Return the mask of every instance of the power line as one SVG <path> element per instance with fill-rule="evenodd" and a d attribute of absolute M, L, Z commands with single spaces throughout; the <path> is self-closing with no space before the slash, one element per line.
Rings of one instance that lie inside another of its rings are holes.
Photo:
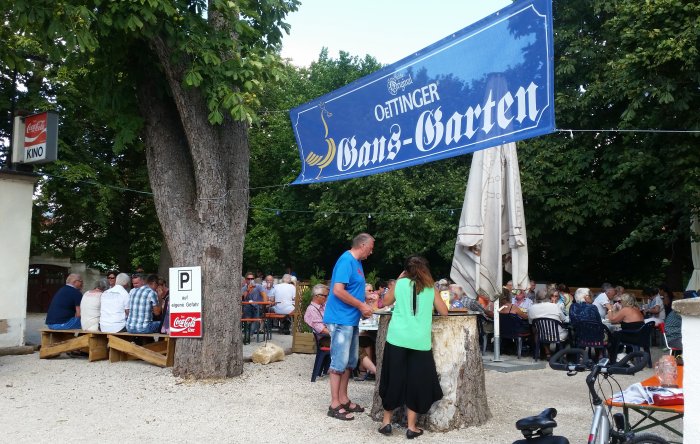
<path fill-rule="evenodd" d="M 571 133 L 572 132 L 609 132 L 632 133 L 668 133 L 691 134 L 696 134 L 700 133 L 700 130 L 677 130 L 655 129 L 555 129 L 555 131 Z"/>
<path fill-rule="evenodd" d="M 325 218 L 331 215 L 351 215 L 349 216 L 366 215 L 368 219 L 370 219 L 376 216 L 388 216 L 386 215 L 404 216 L 408 215 L 409 217 L 418 216 L 422 214 L 437 213 L 448 213 L 453 216 L 455 212 L 461 211 L 461 208 L 422 209 L 411 210 L 407 211 L 347 211 L 325 210 L 310 210 L 288 209 L 260 206 L 249 206 L 249 209 L 254 209 L 272 211 L 279 215 L 279 214 L 283 212 L 324 215 Z"/>
<path fill-rule="evenodd" d="M 249 205 L 248 208 L 252 210 L 263 210 L 273 212 L 278 215 L 282 213 L 317 214 L 323 214 L 326 218 L 330 215 L 347 215 L 352 216 L 365 215 L 370 219 L 376 216 L 385 216 L 390 215 L 403 216 L 407 215 L 410 217 L 417 215 L 433 213 L 448 213 L 452 216 L 455 211 L 461 211 L 461 208 L 424 209 L 420 209 L 405 211 L 390 212 L 384 211 L 345 211 L 323 210 L 312 210 L 290 209 L 261 206 Z M 37 175 L 44 176 L 54 179 L 59 179 L 77 183 L 81 183 L 93 186 L 110 188 L 119 191 L 132 192 L 144 195 L 152 196 L 153 192 L 150 192 L 112 185 L 100 183 L 94 181 L 69 179 L 61 176 L 44 173 L 36 173 Z M 269 186 L 248 188 L 248 190 L 278 187 L 286 187 L 290 184 L 285 184 L 281 185 L 273 185 Z M 225 198 L 232 190 L 228 190 L 223 196 L 214 198 L 203 198 L 199 200 L 220 200 Z"/>

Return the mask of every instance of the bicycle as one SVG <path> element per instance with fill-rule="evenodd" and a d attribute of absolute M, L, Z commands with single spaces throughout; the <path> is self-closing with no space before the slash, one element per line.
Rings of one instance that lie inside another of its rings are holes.
<path fill-rule="evenodd" d="M 628 354 L 616 364 L 611 364 L 607 358 L 603 358 L 596 363 L 589 359 L 584 349 L 573 348 L 560 350 L 549 359 L 549 364 L 552 369 L 567 371 L 567 376 L 573 376 L 580 372 L 590 371 L 586 379 L 593 411 L 593 415 L 587 444 L 669 444 L 665 439 L 649 433 L 636 434 L 625 431 L 625 417 L 621 412 L 613 415 L 614 427 L 611 423 L 603 400 L 596 390 L 596 384 L 601 376 L 606 379 L 610 378 L 615 381 L 612 376 L 617 374 L 632 375 L 643 369 L 647 361 L 648 356 L 646 352 L 639 351 Z M 555 408 L 547 408 L 538 415 L 520 419 L 516 423 L 516 428 L 521 431 L 525 439 L 516 440 L 513 444 L 569 444 L 569 440 L 565 437 L 553 435 L 553 430 L 557 425 L 555 419 L 557 412 Z M 626 365 L 635 358 L 639 358 L 632 367 Z M 574 355 L 573 359 L 565 359 L 569 355 Z"/>

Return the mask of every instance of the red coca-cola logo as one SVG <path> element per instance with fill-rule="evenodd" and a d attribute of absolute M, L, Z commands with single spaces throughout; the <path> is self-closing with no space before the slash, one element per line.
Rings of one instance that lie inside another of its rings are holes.
<path fill-rule="evenodd" d="M 45 120 L 37 120 L 39 121 L 34 121 L 29 123 L 26 127 L 26 132 L 30 135 L 34 135 L 34 134 L 42 132 L 45 128 L 46 123 Z"/>
<path fill-rule="evenodd" d="M 169 332 L 170 336 L 191 337 L 201 337 L 201 328 L 202 322 L 201 313 L 195 312 L 188 313 L 171 313 L 170 318 L 170 330 Z"/>
<path fill-rule="evenodd" d="M 25 119 L 25 126 L 24 141 L 25 147 L 34 146 L 46 142 L 47 136 L 47 113 L 31 116 L 30 116 Z"/>
<path fill-rule="evenodd" d="M 195 318 L 190 316 L 188 317 L 176 317 L 173 322 L 173 326 L 177 328 L 192 328 L 194 327 L 196 322 L 200 320 L 200 318 Z"/>

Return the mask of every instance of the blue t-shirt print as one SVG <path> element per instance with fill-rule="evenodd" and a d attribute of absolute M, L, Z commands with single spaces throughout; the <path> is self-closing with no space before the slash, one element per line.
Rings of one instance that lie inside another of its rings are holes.
<path fill-rule="evenodd" d="M 345 288 L 350 294 L 361 302 L 365 302 L 365 281 L 362 263 L 355 258 L 348 250 L 339 257 L 334 268 L 331 281 L 331 290 L 326 306 L 324 318 L 324 323 L 329 323 L 357 326 L 361 315 L 359 310 L 352 306 L 343 302 L 333 294 L 333 289 L 336 283 L 340 283 L 345 284 Z"/>

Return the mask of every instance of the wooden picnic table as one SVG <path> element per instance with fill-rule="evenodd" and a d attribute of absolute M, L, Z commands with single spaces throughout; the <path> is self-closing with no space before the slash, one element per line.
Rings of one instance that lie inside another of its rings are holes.
<path fill-rule="evenodd" d="M 78 351 L 87 352 L 89 362 L 110 358 L 110 362 L 114 362 L 139 359 L 161 367 L 172 367 L 174 363 L 175 347 L 176 338 L 170 338 L 169 335 L 157 333 L 140 333 L 88 331 L 82 330 L 54 330 L 45 328 L 40 330 L 41 340 L 40 358 L 44 359 L 56 357 L 63 353 Z"/>
<path fill-rule="evenodd" d="M 625 418 L 625 423 L 628 431 L 638 432 L 658 426 L 664 427 L 682 438 L 684 433 L 668 424 L 672 421 L 683 418 L 684 414 L 684 404 L 658 406 L 646 403 L 640 404 L 613 402 L 611 398 L 605 401 L 608 406 L 622 407 Z M 654 375 L 640 382 L 644 386 L 651 387 L 660 385 L 659 379 Z M 643 416 L 634 424 L 630 426 L 629 415 L 630 409 L 636 412 Z M 683 366 L 678 366 L 678 370 L 676 384 L 679 388 L 683 388 Z M 653 416 L 658 412 L 665 413 L 670 413 L 671 416 L 664 418 L 658 418 Z"/>

